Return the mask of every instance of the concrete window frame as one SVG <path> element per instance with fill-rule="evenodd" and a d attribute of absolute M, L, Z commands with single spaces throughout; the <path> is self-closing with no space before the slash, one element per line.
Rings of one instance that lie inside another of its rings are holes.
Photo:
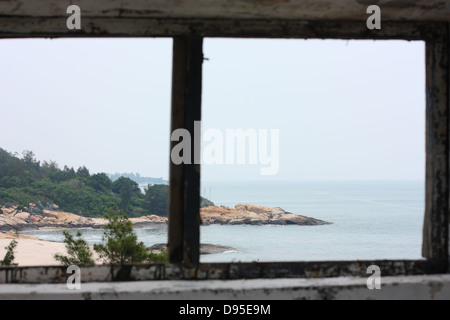
<path fill-rule="evenodd" d="M 406 12 L 396 8 L 385 11 L 388 19 L 382 21 L 382 30 L 368 30 L 364 14 L 354 19 L 354 10 L 363 8 L 360 2 L 347 0 L 348 8 L 333 9 L 333 0 L 321 11 L 308 0 L 298 0 L 292 2 L 314 9 L 301 11 L 297 17 L 289 12 L 289 4 L 280 3 L 278 11 L 254 2 L 227 1 L 229 7 L 220 12 L 219 0 L 211 1 L 209 11 L 205 12 L 191 1 L 178 2 L 179 8 L 169 1 L 150 1 L 146 8 L 124 7 L 105 8 L 115 1 L 97 1 L 94 6 L 87 0 L 79 0 L 81 9 L 87 8 L 82 17 L 82 30 L 68 30 L 65 24 L 67 17 L 63 4 L 44 0 L 25 3 L 18 0 L 4 0 L 0 5 L 0 38 L 143 37 L 173 37 L 172 106 L 171 129 L 184 128 L 193 133 L 195 120 L 201 120 L 202 54 L 203 38 L 230 37 L 234 38 L 367 39 L 424 40 L 426 45 L 426 170 L 425 209 L 423 235 L 423 260 L 397 260 L 241 263 L 199 263 L 199 231 L 200 165 L 170 164 L 169 221 L 169 264 L 114 265 L 87 266 L 80 268 L 83 282 L 135 281 L 150 280 L 285 278 L 309 278 L 351 276 L 365 276 L 369 265 L 378 265 L 385 276 L 447 273 L 449 269 L 449 219 L 449 98 L 450 86 L 449 57 L 449 9 L 417 7 L 413 5 Z M 21 267 L 0 267 L 0 283 L 65 283 L 68 276 L 66 266 Z M 239 5 L 250 6 L 245 10 L 235 10 Z M 187 5 L 195 9 L 182 10 Z"/>

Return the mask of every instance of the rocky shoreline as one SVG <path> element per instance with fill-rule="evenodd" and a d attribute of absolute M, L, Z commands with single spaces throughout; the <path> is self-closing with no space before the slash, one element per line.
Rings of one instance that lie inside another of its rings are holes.
<path fill-rule="evenodd" d="M 307 226 L 330 224 L 329 222 L 309 217 L 303 215 L 290 213 L 278 207 L 267 207 L 251 204 L 238 204 L 233 208 L 222 206 L 212 206 L 201 208 L 200 212 L 201 220 L 203 225 L 219 224 L 226 225 L 241 225 L 245 224 L 254 225 L 262 225 L 266 224 L 281 225 L 309 225 Z M 11 230 L 18 231 L 46 228 L 101 228 L 107 223 L 106 219 L 85 217 L 71 213 L 62 211 L 55 205 L 49 210 L 35 210 L 35 205 L 30 204 L 28 208 L 20 209 L 15 206 L 0 208 L 0 231 L 6 232 Z M 137 218 L 129 218 L 134 226 L 141 226 L 163 224 L 167 223 L 168 218 L 155 215 L 149 215 Z"/>

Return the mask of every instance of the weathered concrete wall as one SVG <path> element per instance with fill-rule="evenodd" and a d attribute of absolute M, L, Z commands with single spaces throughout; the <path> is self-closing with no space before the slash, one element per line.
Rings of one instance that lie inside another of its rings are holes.
<path fill-rule="evenodd" d="M 289 278 L 293 279 L 306 278 L 357 277 L 365 277 L 370 266 L 375 265 L 379 267 L 383 276 L 409 276 L 439 274 L 446 272 L 447 264 L 424 260 L 409 260 L 401 261 L 376 260 L 372 261 L 332 261 L 310 262 L 278 262 L 256 263 L 203 263 L 195 268 L 184 267 L 180 264 L 146 264 L 122 266 L 118 265 L 108 265 L 86 266 L 81 267 L 81 277 L 84 282 L 111 282 L 175 280 L 225 280 Z M 0 267 L 0 284 L 30 284 L 53 283 L 66 283 L 67 279 L 72 273 L 67 273 L 67 267 L 62 266 L 24 267 Z"/>
<path fill-rule="evenodd" d="M 218 299 L 232 300 L 236 299 L 243 300 L 249 299 L 254 300 L 333 299 L 343 300 L 350 299 L 450 299 L 450 275 L 429 275 L 421 276 L 383 277 L 381 281 L 381 289 L 368 290 L 366 283 L 367 278 L 345 277 L 318 279 L 263 279 L 241 280 L 213 280 L 195 281 L 189 280 L 95 283 L 81 283 L 81 290 L 69 290 L 65 284 L 8 284 L 0 286 L 0 299 L 143 299 L 151 299 L 214 300 Z"/>

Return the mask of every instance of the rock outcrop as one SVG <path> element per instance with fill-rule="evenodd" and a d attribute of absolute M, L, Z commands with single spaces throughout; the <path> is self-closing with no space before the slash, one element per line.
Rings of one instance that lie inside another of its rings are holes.
<path fill-rule="evenodd" d="M 278 207 L 268 207 L 251 204 L 238 204 L 233 208 L 222 206 L 212 206 L 201 208 L 200 213 L 202 225 L 219 224 L 236 225 L 240 224 L 261 225 L 265 224 L 286 225 L 292 224 L 297 225 L 318 225 L 331 224 L 328 222 L 302 215 L 290 213 Z M 37 214 L 31 204 L 29 209 L 20 210 L 16 207 L 5 208 L 1 208 L 0 219 L 0 231 L 19 230 L 45 228 L 80 228 L 84 227 L 101 228 L 108 222 L 102 218 L 93 218 L 80 216 L 72 213 L 62 211 L 56 207 L 51 210 L 40 210 Z M 168 218 L 155 215 L 149 215 L 137 218 L 130 218 L 130 221 L 136 226 L 141 226 L 167 223 Z"/>
<path fill-rule="evenodd" d="M 224 206 L 217 207 L 215 206 L 205 207 L 201 209 L 201 214 L 202 224 L 206 225 L 213 224 L 226 224 L 235 225 L 240 224 L 261 225 L 265 224 L 284 225 L 294 224 L 297 225 L 318 225 L 331 224 L 328 222 L 298 214 L 287 212 L 281 208 L 277 207 L 268 207 L 251 204 L 239 204 L 232 208 Z"/>

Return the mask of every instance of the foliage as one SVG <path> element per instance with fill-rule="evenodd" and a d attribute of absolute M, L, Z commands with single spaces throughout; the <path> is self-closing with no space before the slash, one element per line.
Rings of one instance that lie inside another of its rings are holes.
<path fill-rule="evenodd" d="M 4 260 L 0 260 L 0 266 L 16 266 L 19 264 L 15 263 L 14 262 L 15 257 L 14 254 L 14 250 L 17 245 L 17 241 L 16 240 L 12 240 L 8 246 L 4 248 L 7 250 L 7 251 L 3 259 Z"/>
<path fill-rule="evenodd" d="M 159 253 L 155 253 L 152 251 L 150 251 L 148 252 L 146 262 L 151 263 L 164 263 L 168 262 L 168 255 L 166 250 L 163 250 Z"/>
<path fill-rule="evenodd" d="M 113 207 L 104 217 L 109 221 L 104 227 L 105 231 L 103 238 L 106 244 L 95 244 L 94 249 L 105 262 L 111 264 L 141 263 L 148 259 L 147 249 L 143 242 L 137 242 L 137 236 L 133 230 L 132 224 L 127 215 L 124 214 L 122 210 L 117 207 Z"/>
<path fill-rule="evenodd" d="M 167 216 L 168 212 L 168 202 L 169 186 L 162 184 L 156 184 L 151 186 L 149 185 L 145 190 L 145 207 L 148 208 L 151 213 L 162 216 Z M 204 197 L 200 197 L 200 207 L 214 206 L 214 203 Z"/>
<path fill-rule="evenodd" d="M 98 191 L 111 191 L 112 189 L 112 182 L 109 178 L 105 173 L 99 173 L 91 176 L 87 179 L 87 185 Z"/>
<path fill-rule="evenodd" d="M 145 195 L 146 207 L 154 214 L 162 216 L 168 216 L 168 203 L 169 185 L 155 185 L 151 186 L 149 185 L 145 190 Z"/>
<path fill-rule="evenodd" d="M 214 203 L 206 198 L 205 198 L 201 196 L 200 199 L 200 208 L 206 207 L 209 206 L 214 206 Z"/>
<path fill-rule="evenodd" d="M 121 177 L 112 183 L 112 191 L 117 194 L 119 194 L 121 200 L 119 205 L 121 209 L 126 210 L 128 209 L 131 200 L 133 196 L 137 196 L 141 195 L 138 183 L 137 183 L 129 178 Z"/>
<path fill-rule="evenodd" d="M 89 170 L 84 166 L 83 166 L 79 168 L 76 173 L 76 176 L 82 178 L 88 178 L 90 175 Z"/>
<path fill-rule="evenodd" d="M 65 256 L 57 254 L 54 255 L 55 260 L 59 261 L 63 265 L 93 265 L 94 261 L 92 257 L 92 253 L 90 249 L 85 240 L 81 239 L 82 235 L 81 232 L 77 232 L 75 236 L 79 239 L 77 239 L 69 232 L 65 230 L 63 234 L 65 238 L 64 242 L 66 246 L 68 256 Z"/>

